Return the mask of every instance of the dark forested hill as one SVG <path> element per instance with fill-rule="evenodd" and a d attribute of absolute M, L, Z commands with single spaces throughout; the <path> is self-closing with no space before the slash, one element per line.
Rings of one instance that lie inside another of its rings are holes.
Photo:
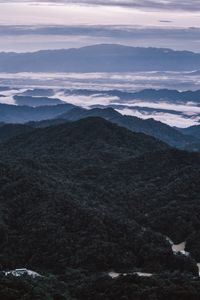
<path fill-rule="evenodd" d="M 86 118 L 76 122 L 72 122 L 40 129 L 36 129 L 29 134 L 17 136 L 17 137 L 10 140 L 7 144 L 7 151 L 10 152 L 14 151 L 13 154 L 23 153 L 24 157 L 26 153 L 34 155 L 42 150 L 41 154 L 47 155 L 47 158 L 51 153 L 57 156 L 64 156 L 70 158 L 76 157 L 80 154 L 86 158 L 93 159 L 93 155 L 98 156 L 100 152 L 103 160 L 103 155 L 114 158 L 122 155 L 122 157 L 137 156 L 150 151 L 156 151 L 166 149 L 169 147 L 162 142 L 160 142 L 154 138 L 141 133 L 134 133 L 124 128 L 115 125 L 101 118 L 95 117 L 97 118 Z M 10 145 L 15 145 L 14 148 Z"/>
<path fill-rule="evenodd" d="M 1 125 L 0 126 L 0 143 L 5 142 L 13 137 L 15 137 L 19 135 L 22 135 L 26 133 L 31 133 L 29 132 L 33 131 L 33 128 L 27 125 L 17 124 L 3 124 Z"/>
<path fill-rule="evenodd" d="M 9 290 L 16 296 L 20 288 L 22 293 L 40 294 L 40 299 L 47 299 L 47 292 L 61 295 L 50 299 L 69 299 L 68 291 L 74 299 L 90 299 L 94 292 L 94 297 L 112 299 L 113 294 L 120 299 L 119 293 L 125 294 L 121 287 L 115 287 L 118 281 L 123 288 L 128 287 L 127 295 L 132 296 L 136 281 L 140 293 L 145 293 L 144 286 L 168 286 L 170 282 L 175 282 L 183 291 L 187 290 L 185 280 L 177 281 L 171 272 L 176 271 L 186 273 L 187 282 L 196 290 L 195 279 L 190 283 L 191 276 L 198 276 L 196 263 L 191 257 L 173 254 L 170 243 L 166 240 L 166 236 L 177 242 L 188 241 L 186 247 L 198 262 L 199 248 L 195 242 L 200 229 L 199 215 L 200 171 L 200 155 L 171 149 L 165 144 L 153 138 L 140 133 L 134 133 L 100 118 L 86 118 L 75 122 L 62 124 L 44 128 L 32 128 L 30 132 L 18 134 L 0 145 L 0 244 L 0 263 L 3 270 L 22 267 L 33 269 L 43 274 L 54 273 L 57 278 L 49 279 L 45 277 L 37 280 L 33 285 L 41 288 L 31 290 L 31 279 L 0 278 L 0 294 Z M 107 275 L 110 270 L 121 272 L 131 272 L 138 271 L 159 274 L 153 279 L 140 279 L 135 275 L 125 279 L 113 280 Z M 149 291 L 149 296 L 154 292 Z"/>
<path fill-rule="evenodd" d="M 3 265 L 10 268 L 23 264 L 36 268 L 60 270 L 67 267 L 86 267 L 92 270 L 107 270 L 113 268 L 130 268 L 130 260 L 139 267 L 143 267 L 137 260 L 136 254 L 137 244 L 142 248 L 143 241 L 146 240 L 154 244 L 155 248 L 161 247 L 163 251 L 167 251 L 169 258 L 174 263 L 174 258 L 166 241 L 160 236 L 151 232 L 143 232 L 141 228 L 134 220 L 125 218 L 125 212 L 118 210 L 119 206 L 118 199 L 114 200 L 111 190 L 105 190 L 105 180 L 111 179 L 111 168 L 118 169 L 118 162 L 127 158 L 140 156 L 147 151 L 165 150 L 168 146 L 142 134 L 135 134 L 101 119 L 86 119 L 74 123 L 41 129 L 37 129 L 30 134 L 26 134 L 12 139 L 1 147 L 1 183 L 2 199 L 1 204 L 5 209 L 1 226 L 3 248 L 1 253 L 3 257 Z M 160 256 L 160 267 L 168 268 Z M 14 254 L 10 255 L 14 246 L 16 250 Z M 122 252 L 127 253 L 122 260 Z M 94 182 L 99 178 L 100 183 Z"/>

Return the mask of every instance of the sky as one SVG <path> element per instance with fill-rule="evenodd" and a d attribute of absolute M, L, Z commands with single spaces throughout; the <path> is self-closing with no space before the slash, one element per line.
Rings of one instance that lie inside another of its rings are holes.
<path fill-rule="evenodd" d="M 88 0 L 65 0 L 27 1 L 23 0 L 3 1 L 0 0 L 0 51 L 11 51 L 20 52 L 35 51 L 43 49 L 55 49 L 76 47 L 80 47 L 93 44 L 106 43 L 114 43 L 135 46 L 172 48 L 178 50 L 188 50 L 200 53 L 200 0 Z"/>

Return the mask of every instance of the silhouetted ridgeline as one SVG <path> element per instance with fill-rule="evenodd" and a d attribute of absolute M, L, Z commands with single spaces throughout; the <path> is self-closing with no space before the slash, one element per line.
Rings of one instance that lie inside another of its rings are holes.
<path fill-rule="evenodd" d="M 181 130 L 176 129 L 153 119 L 144 120 L 136 117 L 128 116 L 124 116 L 111 108 L 107 108 L 103 109 L 99 108 L 88 110 L 69 104 L 65 104 L 35 107 L 0 104 L 0 121 L 7 123 L 24 123 L 28 122 L 27 126 L 34 127 L 43 127 L 63 123 L 67 121 L 74 121 L 89 117 L 101 117 L 111 122 L 135 132 L 140 132 L 154 137 L 174 147 L 191 151 L 200 151 L 200 141 L 198 135 L 193 136 L 193 134 L 181 132 Z M 6 131 L 6 127 L 0 131 Z M 1 140 L 1 133 L 0 135 L 0 142 Z M 15 131 L 14 126 L 13 129 Z"/>
<path fill-rule="evenodd" d="M 49 106 L 54 105 L 65 104 L 65 102 L 60 100 L 60 99 L 44 97 L 40 97 L 36 96 L 36 97 L 31 96 L 19 95 L 15 95 L 14 97 L 15 103 L 16 105 L 25 106 L 37 107 L 38 106 Z"/>
<path fill-rule="evenodd" d="M 83 72 L 123 72 L 146 71 L 191 71 L 200 69 L 200 54 L 187 51 L 175 51 L 170 49 L 150 48 L 137 48 L 126 46 L 111 44 L 100 44 L 77 49 L 47 50 L 40 51 L 33 53 L 0 53 L 0 72 Z"/>
<path fill-rule="evenodd" d="M 11 123 L 25 123 L 31 121 L 40 121 L 42 120 L 54 118 L 63 113 L 64 112 L 66 112 L 75 106 L 71 105 L 73 104 L 63 104 L 48 106 L 50 105 L 44 106 L 35 107 L 25 106 L 21 106 L 4 104 L 0 104 L 0 122 Z"/>
<path fill-rule="evenodd" d="M 135 100 L 140 100 L 158 102 L 167 102 L 175 104 L 186 103 L 190 102 L 199 103 L 200 101 L 200 90 L 192 91 L 182 91 L 166 89 L 145 89 L 140 91 L 134 92 L 129 91 L 113 90 L 108 90 L 104 91 L 100 90 L 80 89 L 71 90 L 65 89 L 65 94 L 68 95 L 79 95 L 90 96 L 98 94 L 102 94 L 108 96 L 116 97 L 120 99 L 122 106 L 124 101 L 125 102 Z"/>

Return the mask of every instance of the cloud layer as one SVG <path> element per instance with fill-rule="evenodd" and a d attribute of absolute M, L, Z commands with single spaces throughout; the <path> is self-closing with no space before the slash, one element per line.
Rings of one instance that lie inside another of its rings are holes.
<path fill-rule="evenodd" d="M 35 3 L 40 3 L 42 2 L 58 4 L 68 4 L 93 5 L 114 6 L 118 6 L 132 8 L 146 9 L 161 10 L 177 10 L 192 11 L 197 12 L 195 11 L 200 11 L 200 4 L 199 0 L 181 0 L 183 1 L 177 0 L 42 0 L 44 1 L 36 0 L 11 0 L 10 3 L 17 3 L 21 2 L 26 3 L 30 2 Z M 0 3 L 7 3 L 7 1 L 3 0 L 1 0 Z"/>
<path fill-rule="evenodd" d="M 162 27 L 130 26 L 122 26 L 118 25 L 110 26 L 100 26 L 94 25 L 86 26 L 88 25 L 76 26 L 3 26 L 0 25 L 0 36 L 6 36 L 10 35 L 14 36 L 27 35 L 46 35 L 75 36 L 73 35 L 108 37 L 131 38 L 154 38 L 156 37 L 160 39 L 164 38 L 162 37 L 174 39 L 180 38 L 190 40 L 194 40 L 198 41 L 200 36 L 200 27 L 177 28 L 175 27 Z"/>
<path fill-rule="evenodd" d="M 195 52 L 199 52 L 199 46 L 200 28 L 176 28 L 168 26 L 166 27 L 159 26 L 155 27 L 137 26 L 103 26 L 92 25 L 88 26 L 0 26 L 1 51 L 34 51 L 42 49 L 53 49 L 77 47 L 100 43 L 115 43 L 136 46 L 142 46 L 146 47 L 150 46 L 157 47 L 172 48 L 180 50 L 190 50 Z"/>
<path fill-rule="evenodd" d="M 200 0 L 135 0 L 55 0 L 12 0 L 10 1 L 0 0 L 0 51 L 35 51 L 41 49 L 54 49 L 86 46 L 90 44 L 105 43 L 118 43 L 132 46 L 173 48 L 179 50 L 188 50 L 199 52 L 200 46 Z"/>

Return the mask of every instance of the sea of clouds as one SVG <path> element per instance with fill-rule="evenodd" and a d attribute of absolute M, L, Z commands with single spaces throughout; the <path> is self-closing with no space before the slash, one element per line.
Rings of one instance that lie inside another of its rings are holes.
<path fill-rule="evenodd" d="M 184 73 L 170 72 L 142 72 L 138 73 L 56 73 L 52 74 L 42 73 L 36 73 L 0 74 L 0 86 L 7 86 L 11 89 L 0 93 L 6 97 L 0 97 L 0 103 L 15 104 L 12 96 L 22 93 L 28 89 L 32 88 L 52 88 L 55 94 L 51 97 L 58 98 L 69 103 L 86 108 L 110 106 L 114 108 L 118 111 L 123 114 L 135 116 L 146 119 L 151 118 L 163 122 L 172 126 L 182 127 L 186 127 L 199 124 L 200 120 L 200 103 L 196 102 L 195 103 L 187 102 L 183 103 L 151 101 L 144 101 L 135 99 L 126 101 L 115 96 L 109 95 L 105 92 L 113 90 L 129 92 L 133 92 L 149 88 L 160 89 L 164 88 L 171 89 L 175 89 L 180 91 L 191 90 L 196 90 L 200 89 L 200 74 L 183 72 Z M 88 95 L 84 95 L 84 90 L 93 91 Z M 70 91 L 70 93 L 66 93 L 66 90 Z"/>

